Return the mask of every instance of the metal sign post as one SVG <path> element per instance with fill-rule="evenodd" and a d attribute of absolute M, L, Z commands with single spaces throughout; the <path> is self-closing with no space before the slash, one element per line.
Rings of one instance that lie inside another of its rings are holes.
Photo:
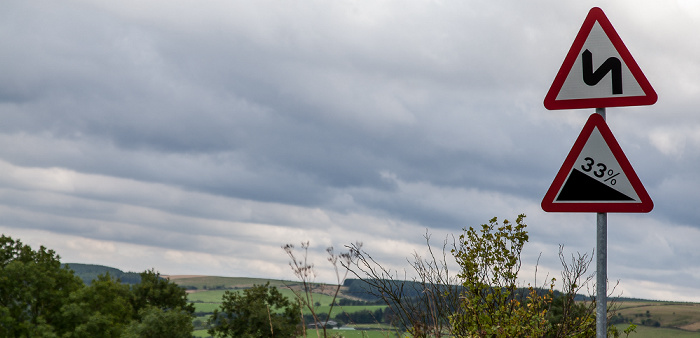
<path fill-rule="evenodd" d="M 596 332 L 596 338 L 607 338 L 607 213 L 597 213 L 596 256 Z M 606 114 L 605 108 L 596 108 L 596 113 L 600 114 L 605 120 Z"/>
<path fill-rule="evenodd" d="M 597 235 L 596 258 L 596 287 L 597 291 L 596 300 L 596 338 L 607 338 L 607 213 L 597 213 Z"/>
<path fill-rule="evenodd" d="M 549 110 L 596 108 L 596 114 L 592 114 L 542 201 L 543 210 L 549 212 L 597 212 L 596 275 L 596 337 L 607 338 L 607 212 L 650 212 L 653 208 L 653 203 L 613 135 L 605 121 L 605 107 L 648 105 L 654 104 L 658 97 L 627 48 L 601 9 L 594 6 L 589 12 L 544 100 L 544 106 Z"/>

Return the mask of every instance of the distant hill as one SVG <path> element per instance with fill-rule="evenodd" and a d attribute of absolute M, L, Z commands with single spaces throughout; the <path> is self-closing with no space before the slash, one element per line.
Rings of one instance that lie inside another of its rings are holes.
<path fill-rule="evenodd" d="M 214 290 L 237 289 L 242 289 L 249 288 L 255 285 L 263 285 L 268 282 L 269 282 L 271 286 L 282 287 L 300 284 L 297 282 L 285 281 L 259 278 L 237 277 L 204 276 L 192 275 L 165 275 L 161 277 L 170 279 L 171 281 L 188 290 Z"/>
<path fill-rule="evenodd" d="M 140 282 L 141 278 L 139 273 L 131 272 L 127 272 L 114 268 L 100 265 L 73 263 L 62 264 L 68 267 L 75 272 L 76 275 L 82 279 L 85 284 L 89 284 L 99 276 L 107 273 L 111 276 L 120 279 L 123 284 L 136 284 Z"/>

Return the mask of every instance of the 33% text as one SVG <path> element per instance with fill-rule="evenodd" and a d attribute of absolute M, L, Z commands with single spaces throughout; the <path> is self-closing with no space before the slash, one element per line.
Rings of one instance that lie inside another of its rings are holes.
<path fill-rule="evenodd" d="M 581 166 L 581 169 L 586 172 L 591 172 L 592 170 L 595 177 L 602 178 L 606 176 L 608 177 L 604 179 L 603 182 L 607 182 L 610 181 L 611 186 L 617 183 L 614 178 L 621 173 L 616 173 L 611 169 L 607 169 L 607 166 L 603 163 L 600 162 L 596 163 L 594 159 L 590 157 L 587 157 L 583 160 L 587 162 Z"/>

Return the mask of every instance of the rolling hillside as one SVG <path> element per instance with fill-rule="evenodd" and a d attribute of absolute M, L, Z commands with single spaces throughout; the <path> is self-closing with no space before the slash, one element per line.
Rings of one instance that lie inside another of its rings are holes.
<path fill-rule="evenodd" d="M 700 304 L 693 303 L 668 302 L 631 299 L 616 299 L 617 313 L 612 322 L 621 327 L 626 327 L 631 323 L 638 326 L 637 331 L 630 336 L 639 338 L 654 337 L 700 337 Z M 194 304 L 201 316 L 197 319 L 202 323 L 207 321 L 206 315 L 218 307 L 225 290 L 239 290 L 262 284 L 269 283 L 282 291 L 289 297 L 293 297 L 293 290 L 301 291 L 301 283 L 294 281 L 273 280 L 257 278 L 184 275 L 163 275 L 175 283 L 188 290 L 189 298 Z M 136 283 L 133 278 L 138 277 L 138 273 L 127 272 L 104 266 L 69 263 L 70 268 L 74 270 L 76 274 L 88 282 L 100 274 L 108 272 L 113 276 L 121 278 L 123 282 Z M 363 305 L 344 306 L 342 311 L 350 312 L 359 311 L 365 309 L 371 311 L 386 307 L 385 305 L 375 305 L 370 299 L 358 296 L 356 287 L 351 293 L 349 286 L 342 286 L 337 299 L 345 299 L 356 300 L 363 298 L 371 301 Z M 328 295 L 335 291 L 335 285 L 314 284 L 314 300 L 319 303 L 318 312 L 326 312 L 332 299 Z M 205 337 L 208 336 L 200 330 L 198 336 Z M 387 330 L 387 327 L 380 327 L 379 330 Z M 346 284 L 353 284 L 353 279 Z"/>

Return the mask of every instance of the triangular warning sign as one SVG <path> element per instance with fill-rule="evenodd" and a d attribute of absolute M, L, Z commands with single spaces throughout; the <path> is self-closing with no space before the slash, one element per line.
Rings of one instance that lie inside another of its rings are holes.
<path fill-rule="evenodd" d="M 653 208 L 653 203 L 642 184 L 613 135 L 602 116 L 598 114 L 593 114 L 589 118 L 549 189 L 542 202 L 543 211 L 554 212 L 650 212 Z"/>
<path fill-rule="evenodd" d="M 617 33 L 601 9 L 596 7 L 590 10 L 547 94 L 544 101 L 545 108 L 552 110 L 563 109 L 597 108 L 623 106 L 648 105 L 654 104 L 657 100 L 657 95 Z"/>

